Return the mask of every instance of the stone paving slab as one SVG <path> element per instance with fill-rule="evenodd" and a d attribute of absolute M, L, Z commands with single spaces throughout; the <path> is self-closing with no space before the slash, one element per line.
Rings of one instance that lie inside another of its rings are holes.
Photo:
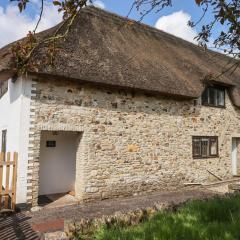
<path fill-rule="evenodd" d="M 91 203 L 84 203 L 61 207 L 48 209 L 43 209 L 37 212 L 23 212 L 6 217 L 0 217 L 0 239 L 3 240 L 29 239 L 31 240 L 40 239 L 40 235 L 44 232 L 49 232 L 62 231 L 63 229 L 65 220 L 79 220 L 82 218 L 90 218 L 100 217 L 103 215 L 111 215 L 119 211 L 123 213 L 154 206 L 157 203 L 170 203 L 179 204 L 192 199 L 200 199 L 212 197 L 217 193 L 203 189 L 194 189 L 192 190 L 184 190 L 176 192 L 157 192 L 145 195 L 114 199 Z"/>

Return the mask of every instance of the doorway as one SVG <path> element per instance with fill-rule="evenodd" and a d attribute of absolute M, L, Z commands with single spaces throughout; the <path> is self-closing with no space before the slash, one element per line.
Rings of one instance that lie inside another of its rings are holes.
<path fill-rule="evenodd" d="M 43 131 L 41 135 L 40 157 L 40 161 L 39 184 L 39 195 L 42 196 L 57 194 L 62 193 L 67 193 L 71 192 L 73 195 L 75 191 L 76 163 L 77 141 L 79 136 L 78 132 L 52 131 Z"/>
<path fill-rule="evenodd" d="M 240 174 L 240 138 L 235 137 L 233 138 L 232 139 L 232 173 L 235 177 L 236 176 Z"/>

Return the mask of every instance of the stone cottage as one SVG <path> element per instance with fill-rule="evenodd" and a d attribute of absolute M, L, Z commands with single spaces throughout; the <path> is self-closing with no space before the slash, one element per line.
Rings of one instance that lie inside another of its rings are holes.
<path fill-rule="evenodd" d="M 17 151 L 19 155 L 17 191 L 17 203 L 30 203 L 33 207 L 38 204 L 38 196 L 73 191 L 78 200 L 97 200 L 119 196 L 136 194 L 158 190 L 180 189 L 185 182 L 208 182 L 214 180 L 209 171 L 223 179 L 229 179 L 238 174 L 240 167 L 238 152 L 240 136 L 240 69 L 231 74 L 227 73 L 213 80 L 205 77 L 210 74 L 220 74 L 222 70 L 228 66 L 229 58 L 219 53 L 203 50 L 199 47 L 174 36 L 147 26 L 93 7 L 86 7 L 77 17 L 66 39 L 57 42 L 57 50 L 53 65 L 46 65 L 43 60 L 46 55 L 46 47 L 40 46 L 35 50 L 34 60 L 39 66 L 23 76 L 16 76 L 12 61 L 11 44 L 0 50 L 0 124 L 1 138 L 0 143 L 1 151 Z M 53 34 L 58 26 L 38 34 L 40 39 Z"/>

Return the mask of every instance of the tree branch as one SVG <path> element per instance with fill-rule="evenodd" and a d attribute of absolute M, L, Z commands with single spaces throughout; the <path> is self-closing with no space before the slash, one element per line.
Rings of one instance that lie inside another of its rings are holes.
<path fill-rule="evenodd" d="M 35 34 L 38 27 L 41 21 L 43 13 L 44 7 L 44 0 L 41 0 L 41 8 L 39 18 L 34 30 L 33 31 L 34 35 Z"/>

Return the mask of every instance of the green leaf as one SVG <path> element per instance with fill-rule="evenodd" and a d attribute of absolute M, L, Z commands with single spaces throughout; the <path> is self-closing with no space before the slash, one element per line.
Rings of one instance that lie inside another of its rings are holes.
<path fill-rule="evenodd" d="M 53 4 L 56 6 L 61 6 L 61 2 L 57 1 L 53 1 Z"/>

